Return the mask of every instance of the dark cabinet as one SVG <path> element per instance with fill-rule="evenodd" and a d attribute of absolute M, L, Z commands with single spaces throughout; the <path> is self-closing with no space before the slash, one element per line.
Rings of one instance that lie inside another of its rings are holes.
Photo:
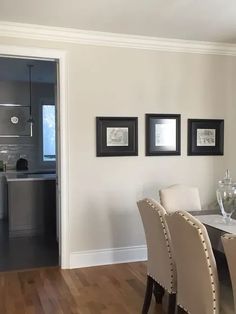
<path fill-rule="evenodd" d="M 22 180 L 8 181 L 8 201 L 9 233 L 10 237 L 23 236 L 31 236 L 45 233 L 48 234 L 56 235 L 56 181 L 51 179 L 37 180 L 36 179 L 30 180 Z"/>

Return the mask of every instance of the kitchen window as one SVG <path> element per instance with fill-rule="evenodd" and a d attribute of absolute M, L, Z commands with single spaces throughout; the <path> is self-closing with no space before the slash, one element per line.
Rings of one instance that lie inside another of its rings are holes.
<path fill-rule="evenodd" d="M 43 161 L 46 162 L 55 161 L 56 159 L 56 119 L 55 115 L 56 113 L 54 104 L 43 104 L 42 107 L 42 118 L 43 138 Z"/>

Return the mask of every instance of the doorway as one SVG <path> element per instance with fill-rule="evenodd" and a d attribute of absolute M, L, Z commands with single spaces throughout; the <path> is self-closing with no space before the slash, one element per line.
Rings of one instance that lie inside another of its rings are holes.
<path fill-rule="evenodd" d="M 61 136 L 58 134 L 64 134 L 63 130 L 60 126 L 59 120 L 60 116 L 60 100 L 64 98 L 63 94 L 59 93 L 59 85 L 57 80 L 60 76 L 58 72 L 59 68 L 59 63 L 58 59 L 52 58 L 43 58 L 36 55 L 36 59 L 32 58 L 25 60 L 31 64 L 35 62 L 35 65 L 40 62 L 53 63 L 56 69 L 56 85 L 54 89 L 55 95 L 53 99 L 44 94 L 40 101 L 37 108 L 41 119 L 41 142 L 38 148 L 38 154 L 40 154 L 40 162 L 45 165 L 50 163 L 50 167 L 38 168 L 32 166 L 32 162 L 28 173 L 26 182 L 24 182 L 26 191 L 31 191 L 30 195 L 34 199 L 30 201 L 32 205 L 35 201 L 34 197 L 39 200 L 47 189 L 50 193 L 43 199 L 52 204 L 48 207 L 53 207 L 53 201 L 57 210 L 55 215 L 49 212 L 45 208 L 45 201 L 44 204 L 44 212 L 43 219 L 47 222 L 44 231 L 44 239 L 38 234 L 39 230 L 33 230 L 36 234 L 28 234 L 26 238 L 19 230 L 11 229 L 9 234 L 9 218 L 7 215 L 8 225 L 1 222 L 2 226 L 1 230 L 2 239 L 6 238 L 7 230 L 9 235 L 8 242 L 4 242 L 5 246 L 5 250 L 12 253 L 8 256 L 13 256 L 14 262 L 8 264 L 8 269 L 1 269 L 0 263 L 0 270 L 40 267 L 41 266 L 51 266 L 60 264 L 63 268 L 67 267 L 65 262 L 69 258 L 64 256 L 64 262 L 62 251 L 62 230 L 66 228 L 61 225 L 61 204 L 65 203 L 65 198 L 62 197 L 63 193 L 62 186 L 61 156 L 60 152 L 62 147 L 66 143 L 61 144 Z M 53 116 L 55 116 L 56 125 L 55 132 L 58 145 L 54 153 L 50 149 L 50 145 L 46 142 L 50 129 L 47 122 L 49 116 L 51 121 Z M 20 204 L 16 201 L 16 194 L 13 194 L 20 188 L 16 186 L 17 182 L 8 178 L 9 186 L 7 205 L 14 207 L 14 203 Z M 44 174 L 48 185 L 40 188 L 40 183 L 37 181 L 37 187 L 32 187 L 29 179 L 35 180 L 35 176 L 39 176 Z M 22 50 L 20 55 L 2 55 L 2 58 L 8 58 L 17 59 L 17 61 L 24 61 Z M 47 239 L 45 242 L 45 234 L 53 234 L 52 229 L 57 240 L 57 248 L 54 242 Z M 54 161 L 55 165 L 55 173 L 53 173 L 51 166 Z M 36 215 L 34 222 L 40 220 L 40 215 Z M 41 190 L 41 196 L 32 192 Z M 53 191 L 55 191 L 55 199 L 48 197 L 53 195 Z M 36 128 L 33 123 L 32 129 L 34 134 Z M 41 51 L 40 54 L 46 55 L 47 51 Z M 28 199 L 21 196 L 24 195 L 21 193 L 20 200 Z M 18 159 L 26 159 L 24 154 Z M 63 60 L 63 54 L 59 53 L 61 60 Z M 53 181 L 52 176 L 55 175 L 54 180 L 55 185 L 52 184 Z M 5 169 L 10 171 L 9 166 L 6 168 L 3 161 Z M 17 259 L 17 254 L 22 257 Z M 23 207 L 27 205 L 23 203 Z M 18 260 L 18 264 L 14 261 Z M 11 175 L 14 177 L 13 172 Z M 58 105 L 58 108 L 54 105 Z M 4 256 L 7 258 L 7 254 Z"/>

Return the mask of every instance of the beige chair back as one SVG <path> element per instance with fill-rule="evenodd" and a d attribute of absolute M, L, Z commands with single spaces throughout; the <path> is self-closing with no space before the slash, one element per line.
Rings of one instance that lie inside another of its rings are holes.
<path fill-rule="evenodd" d="M 147 245 L 148 255 L 148 260 L 147 264 L 148 270 L 148 275 L 154 279 L 158 283 L 166 290 L 171 294 L 176 292 L 176 273 L 175 264 L 172 255 L 172 249 L 171 249 L 169 232 L 165 221 L 165 217 L 166 213 L 164 209 L 160 204 L 153 200 L 149 199 L 144 199 L 137 202 L 140 213 L 142 219 L 145 232 Z"/>
<path fill-rule="evenodd" d="M 178 210 L 191 211 L 197 211 L 201 210 L 201 205 L 199 193 L 198 188 L 194 187 L 190 187 L 183 185 L 181 185 L 177 184 L 164 189 L 159 190 L 160 201 L 162 205 L 168 213 L 173 212 Z"/>
<path fill-rule="evenodd" d="M 234 299 L 234 307 L 235 309 L 236 299 L 236 235 L 228 234 L 226 234 L 222 236 L 222 240 L 225 254 L 227 259 L 232 284 Z"/>
<path fill-rule="evenodd" d="M 166 219 L 172 240 L 173 250 L 177 271 L 177 304 L 187 312 L 193 314 L 219 314 L 219 285 L 216 264 L 209 238 L 205 227 L 197 219 L 187 212 L 179 211 L 168 215 L 167 214 Z"/>

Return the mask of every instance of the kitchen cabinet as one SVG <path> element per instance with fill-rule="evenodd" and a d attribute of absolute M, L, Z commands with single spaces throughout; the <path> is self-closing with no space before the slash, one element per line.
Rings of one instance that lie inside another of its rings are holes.
<path fill-rule="evenodd" d="M 32 236 L 45 233 L 56 235 L 56 180 L 55 175 L 25 175 L 19 176 L 13 175 L 15 176 L 7 176 L 8 194 L 8 205 L 9 227 L 9 233 L 10 237 L 25 236 Z"/>
<path fill-rule="evenodd" d="M 5 175 L 2 173 L 0 173 L 0 219 L 2 219 L 6 217 L 7 215 L 7 187 Z"/>

